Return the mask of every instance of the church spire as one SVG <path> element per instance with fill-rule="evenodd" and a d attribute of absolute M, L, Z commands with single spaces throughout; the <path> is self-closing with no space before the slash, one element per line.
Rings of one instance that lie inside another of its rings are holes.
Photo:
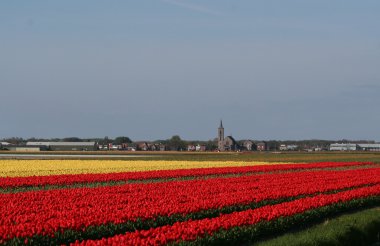
<path fill-rule="evenodd" d="M 224 130 L 222 122 L 222 119 L 220 122 L 220 127 L 218 129 L 218 149 L 219 151 L 223 151 L 225 150 L 224 143 Z"/>

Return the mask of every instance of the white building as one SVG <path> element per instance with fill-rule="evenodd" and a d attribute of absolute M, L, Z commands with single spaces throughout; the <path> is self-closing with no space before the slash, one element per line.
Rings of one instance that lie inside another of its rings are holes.
<path fill-rule="evenodd" d="M 279 148 L 280 151 L 284 151 L 287 150 L 287 146 L 285 144 L 281 144 Z"/>
<path fill-rule="evenodd" d="M 376 143 L 378 144 L 358 144 L 358 148 L 359 150 L 368 151 L 380 151 L 380 144 Z"/>
<path fill-rule="evenodd" d="M 335 144 L 330 144 L 330 151 L 356 151 L 357 149 L 357 144 L 347 143 L 333 143 Z"/>
<path fill-rule="evenodd" d="M 94 142 L 28 142 L 27 141 L 26 146 L 30 146 L 44 148 L 42 147 L 55 151 L 82 151 L 86 150 L 89 151 L 93 151 L 97 149 L 96 143 Z"/>

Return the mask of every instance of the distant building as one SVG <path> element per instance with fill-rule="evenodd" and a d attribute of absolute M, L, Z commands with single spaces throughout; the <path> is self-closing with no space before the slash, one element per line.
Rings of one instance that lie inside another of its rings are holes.
<path fill-rule="evenodd" d="M 27 152 L 37 152 L 42 150 L 46 150 L 42 147 L 30 146 L 12 145 L 9 145 L 2 147 L 6 150 L 12 151 Z"/>
<path fill-rule="evenodd" d="M 188 151 L 196 151 L 196 146 L 192 144 L 190 145 L 188 145 L 187 148 Z"/>
<path fill-rule="evenodd" d="M 224 128 L 222 123 L 222 119 L 220 122 L 220 125 L 218 129 L 218 150 L 221 151 L 225 151 L 224 140 Z"/>
<path fill-rule="evenodd" d="M 221 151 L 235 151 L 240 150 L 240 146 L 239 145 L 232 136 L 230 136 L 224 137 L 224 128 L 222 122 L 223 121 L 220 121 L 220 125 L 218 129 L 218 150 Z"/>
<path fill-rule="evenodd" d="M 264 142 L 260 142 L 256 143 L 257 149 L 257 151 L 266 151 L 267 150 L 267 146 L 266 142 L 262 141 Z"/>
<path fill-rule="evenodd" d="M 206 151 L 206 145 L 202 145 L 198 144 L 199 145 L 195 146 L 195 150 L 198 151 L 203 151 L 201 152 Z"/>
<path fill-rule="evenodd" d="M 0 150 L 5 148 L 5 146 L 9 146 L 11 144 L 7 142 L 0 142 Z"/>
<path fill-rule="evenodd" d="M 281 144 L 279 148 L 280 151 L 286 151 L 287 150 L 287 146 L 285 144 Z"/>
<path fill-rule="evenodd" d="M 150 150 L 153 151 L 158 151 L 159 149 L 159 145 L 157 144 L 151 144 L 150 146 Z"/>
<path fill-rule="evenodd" d="M 254 142 L 250 140 L 246 140 L 243 142 L 243 146 L 245 150 L 249 151 L 253 151 L 255 148 L 256 147 Z"/>
<path fill-rule="evenodd" d="M 376 152 L 380 151 L 380 144 L 378 143 L 376 144 L 357 144 L 358 148 L 358 150 L 367 151 L 376 151 Z"/>
<path fill-rule="evenodd" d="M 298 148 L 299 150 L 299 146 L 297 145 L 291 144 L 293 145 L 288 145 L 286 146 L 286 150 L 293 151 L 297 150 Z"/>
<path fill-rule="evenodd" d="M 95 142 L 27 142 L 26 146 L 33 147 L 46 148 L 47 150 L 58 151 L 92 151 L 97 150 L 97 147 Z"/>
<path fill-rule="evenodd" d="M 227 136 L 224 140 L 224 149 L 227 151 L 235 151 L 240 150 L 240 147 L 236 141 L 232 136 Z"/>
<path fill-rule="evenodd" d="M 187 147 L 187 151 L 206 151 L 206 145 L 204 145 L 196 144 L 198 145 L 190 144 Z"/>
<path fill-rule="evenodd" d="M 356 151 L 357 149 L 357 144 L 347 143 L 333 143 L 335 144 L 330 144 L 330 146 L 329 150 L 332 151 Z"/>
<path fill-rule="evenodd" d="M 294 151 L 299 149 L 299 146 L 297 145 L 292 144 L 290 145 L 281 144 L 279 147 L 279 150 L 282 151 Z"/>
<path fill-rule="evenodd" d="M 166 151 L 167 149 L 166 145 L 162 144 L 159 144 L 159 151 Z"/>
<path fill-rule="evenodd" d="M 148 143 L 146 142 L 136 142 L 137 149 L 142 151 L 146 151 L 150 150 L 150 147 Z"/>
<path fill-rule="evenodd" d="M 127 150 L 129 146 L 128 147 L 128 143 L 122 143 L 121 146 L 121 150 Z"/>

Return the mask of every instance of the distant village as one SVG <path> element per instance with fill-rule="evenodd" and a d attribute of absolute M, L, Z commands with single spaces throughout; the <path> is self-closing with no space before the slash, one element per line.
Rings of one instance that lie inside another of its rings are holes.
<path fill-rule="evenodd" d="M 21 138 L 11 138 L 0 140 L 0 150 L 7 151 L 33 152 L 40 151 L 178 151 L 201 152 L 209 151 L 218 152 L 250 152 L 254 151 L 261 152 L 269 151 L 273 152 L 278 151 L 304 151 L 308 152 L 327 151 L 380 151 L 380 144 L 373 141 L 364 140 L 356 141 L 343 140 L 339 141 L 319 140 L 280 141 L 276 140 L 260 141 L 247 139 L 237 141 L 231 136 L 224 136 L 224 130 L 223 123 L 221 120 L 217 132 L 217 138 L 206 141 L 190 141 L 182 140 L 180 136 L 176 135 L 167 140 L 145 141 L 133 141 L 128 138 L 123 136 L 112 139 L 107 137 L 100 139 L 82 139 L 74 137 L 61 139 L 36 139 L 34 138 L 25 140 Z"/>

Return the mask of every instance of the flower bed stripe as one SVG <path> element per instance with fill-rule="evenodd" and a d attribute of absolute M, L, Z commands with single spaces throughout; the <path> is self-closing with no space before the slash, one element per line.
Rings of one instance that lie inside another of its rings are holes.
<path fill-rule="evenodd" d="M 0 210 L 1 215 L 0 222 L 0 235 L 5 240 L 15 237 L 30 237 L 36 234 L 53 236 L 55 232 L 68 229 L 83 230 L 89 226 L 98 226 L 110 223 L 119 224 L 139 219 L 153 219 L 159 216 L 171 216 L 177 214 L 186 214 L 204 210 L 220 208 L 235 205 L 298 196 L 304 194 L 310 194 L 364 185 L 376 184 L 380 182 L 380 168 L 340 171 L 333 172 L 329 171 L 277 174 L 271 174 L 233 178 L 224 178 L 163 183 L 126 185 L 114 187 L 106 187 L 90 189 L 77 189 L 30 192 L 14 194 L 0 194 L 0 203 L 4 204 Z"/>
<path fill-rule="evenodd" d="M 260 162 L 252 161 L 248 162 L 240 161 L 188 161 L 178 160 L 174 161 L 152 160 L 0 160 L 0 177 L 16 177 L 41 176 L 67 174 L 103 173 L 135 172 L 140 171 L 166 170 L 183 169 L 222 167 L 253 166 L 271 164 L 268 162 Z"/>
<path fill-rule="evenodd" d="M 357 199 L 380 195 L 380 185 L 362 188 L 351 190 L 335 194 L 326 195 L 324 194 L 274 205 L 266 206 L 256 209 L 222 215 L 216 218 L 197 220 L 193 221 L 179 222 L 171 225 L 119 235 L 109 238 L 105 238 L 101 240 L 87 240 L 80 242 L 76 242 L 74 245 L 162 245 L 173 242 L 186 241 L 193 241 L 198 238 L 213 234 L 221 230 L 229 230 L 235 227 L 250 226 L 258 223 L 262 221 L 270 221 L 275 220 L 281 217 L 288 217 L 321 207 L 349 201 Z"/>
<path fill-rule="evenodd" d="M 346 190 L 359 188 L 361 187 L 350 187 L 352 188 L 331 191 L 322 193 L 296 196 L 282 199 L 261 201 L 257 203 L 252 203 L 245 205 L 236 205 L 220 208 L 222 209 L 210 209 L 188 214 L 177 214 L 170 216 L 159 216 L 153 219 L 145 220 L 128 221 L 128 222 L 120 224 L 109 223 L 98 226 L 91 226 L 79 231 L 77 230 L 68 229 L 61 232 L 59 231 L 54 233 L 52 237 L 48 236 L 34 235 L 35 236 L 25 238 L 20 237 L 5 241 L 7 245 L 18 245 L 23 244 L 27 240 L 29 245 L 61 245 L 75 242 L 79 239 L 83 240 L 90 239 L 95 240 L 114 236 L 120 234 L 124 234 L 127 232 L 132 232 L 138 230 L 147 230 L 149 229 L 167 225 L 171 225 L 177 222 L 181 222 L 191 220 L 198 220 L 206 218 L 214 218 L 224 214 L 229 214 L 235 212 L 244 211 L 250 209 L 254 209 L 268 205 L 272 205 L 295 200 L 309 196 L 313 196 L 319 194 L 331 194 L 341 192 Z"/>
<path fill-rule="evenodd" d="M 361 169 L 379 167 L 379 165 L 375 164 L 368 164 L 370 165 L 350 166 L 336 167 L 314 168 L 304 169 L 300 169 L 278 170 L 270 172 L 247 172 L 237 173 L 215 174 L 210 174 L 195 176 L 185 176 L 161 178 L 147 179 L 134 179 L 113 181 L 97 182 L 78 183 L 66 184 L 48 185 L 28 186 L 8 187 L 0 188 L 0 193 L 12 193 L 44 190 L 61 189 L 84 188 L 93 188 L 105 186 L 114 186 L 135 183 L 147 183 L 162 182 L 179 181 L 201 179 L 217 178 L 230 177 L 236 177 L 248 175 L 256 175 L 268 173 L 302 172 L 306 170 L 309 171 L 323 171 L 321 170 L 331 171 L 348 170 Z"/>
<path fill-rule="evenodd" d="M 11 188 L 36 186 L 59 185 L 65 185 L 85 183 L 104 182 L 112 182 L 134 180 L 164 179 L 167 178 L 194 177 L 198 177 L 210 175 L 220 175 L 245 173 L 268 172 L 294 170 L 304 170 L 322 168 L 330 168 L 362 166 L 373 165 L 371 162 L 343 162 L 339 163 L 333 162 L 325 162 L 321 163 L 299 164 L 266 165 L 260 166 L 227 167 L 219 168 L 201 168 L 191 169 L 169 170 L 152 171 L 142 172 L 109 173 L 103 174 L 87 174 L 65 175 L 36 176 L 26 177 L 14 177 L 0 178 L 0 188 Z"/>

